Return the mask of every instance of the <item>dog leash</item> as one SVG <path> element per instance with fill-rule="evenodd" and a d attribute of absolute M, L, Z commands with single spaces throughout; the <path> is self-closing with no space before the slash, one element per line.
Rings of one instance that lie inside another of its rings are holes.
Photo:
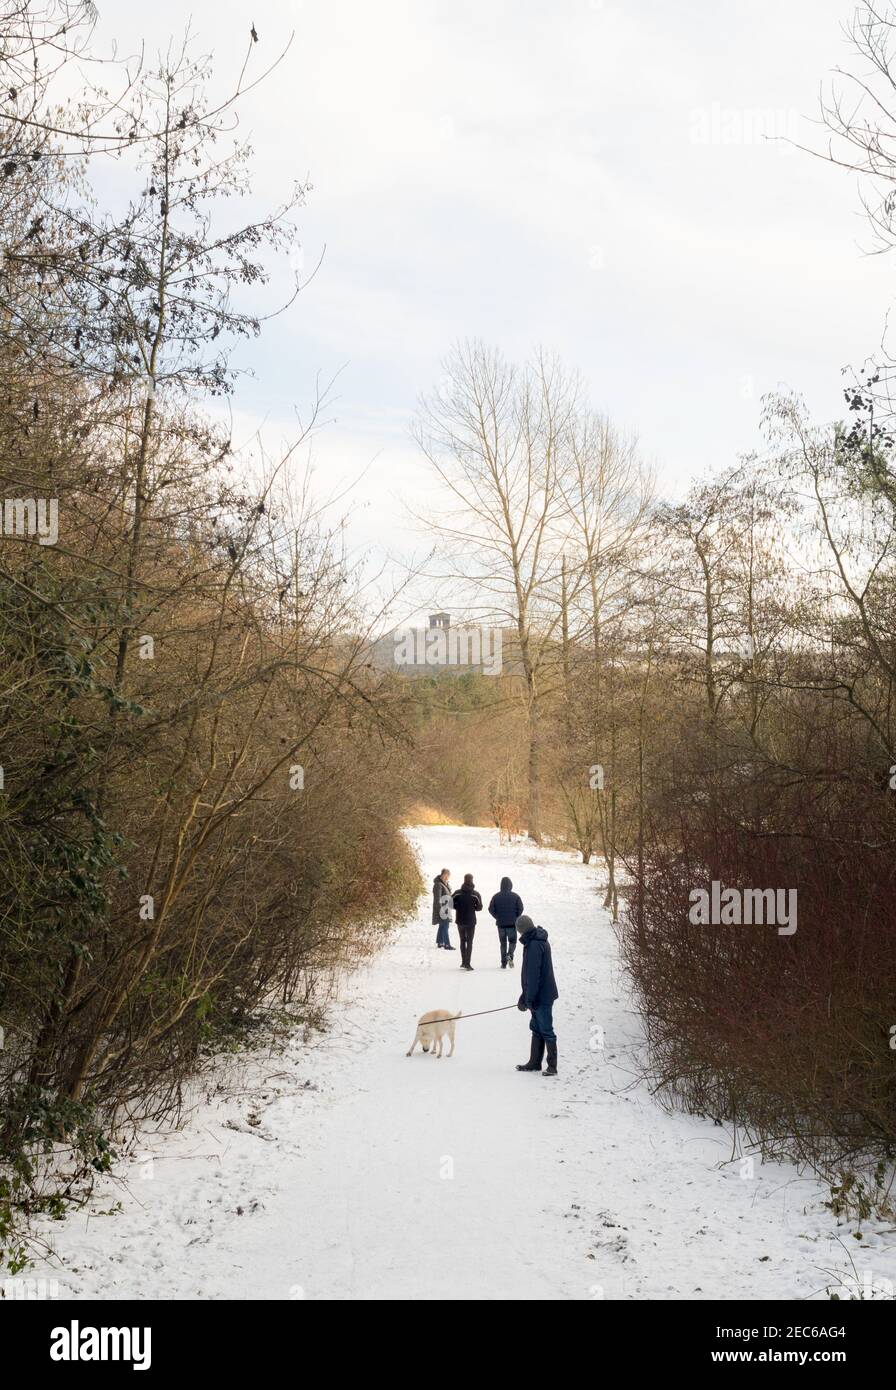
<path fill-rule="evenodd" d="M 461 1018 L 466 1019 L 496 1012 L 506 1011 L 510 1009 L 517 1009 L 519 1005 L 511 1005 L 470 1014 L 459 1014 L 446 1019 L 433 1020 L 432 1023 L 439 1022 L 456 1021 Z M 426 1027 L 431 1025 L 422 1025 Z"/>

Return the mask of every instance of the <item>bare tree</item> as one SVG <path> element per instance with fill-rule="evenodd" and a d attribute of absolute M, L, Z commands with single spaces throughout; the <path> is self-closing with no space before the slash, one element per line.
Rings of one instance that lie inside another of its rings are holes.
<path fill-rule="evenodd" d="M 541 743 L 544 706 L 556 680 L 559 611 L 554 601 L 569 524 L 564 490 L 570 469 L 569 432 L 581 390 L 577 378 L 540 351 L 522 369 L 509 364 L 499 353 L 475 341 L 458 347 L 446 361 L 441 389 L 422 400 L 415 435 L 443 487 L 435 515 L 425 518 L 439 538 L 441 560 L 449 566 L 438 575 L 480 620 L 510 630 L 522 680 L 528 735 L 528 835 L 541 842 Z"/>
<path fill-rule="evenodd" d="M 571 420 L 570 435 L 571 466 L 562 484 L 570 531 L 561 589 L 568 740 L 559 772 L 561 790 L 575 828 L 578 845 L 587 863 L 599 833 L 608 876 L 606 904 L 615 914 L 618 898 L 616 882 L 617 825 L 620 807 L 619 768 L 620 735 L 619 680 L 632 630 L 629 619 L 637 603 L 637 588 L 633 582 L 648 535 L 653 479 L 640 458 L 636 439 L 622 435 L 605 416 L 588 413 Z"/>
<path fill-rule="evenodd" d="M 836 78 L 821 99 L 821 120 L 829 135 L 824 146 L 798 146 L 806 152 L 858 176 L 859 195 L 871 236 L 870 252 L 883 255 L 896 247 L 896 11 L 890 3 L 862 0 L 844 29 L 855 58 L 848 68 L 838 68 Z M 894 414 L 893 381 L 896 359 L 887 342 L 887 331 L 872 361 L 851 373 L 852 380 L 844 395 L 853 410 L 857 396 L 867 398 L 869 431 L 872 441 L 881 429 L 891 434 Z"/>

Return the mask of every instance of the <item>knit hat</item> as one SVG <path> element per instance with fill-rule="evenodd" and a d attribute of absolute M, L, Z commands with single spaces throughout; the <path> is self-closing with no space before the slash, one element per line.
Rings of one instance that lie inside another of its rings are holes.
<path fill-rule="evenodd" d="M 523 914 L 517 919 L 516 926 L 517 931 L 521 934 L 529 930 L 535 930 L 535 924 L 531 918 L 527 915 Z"/>

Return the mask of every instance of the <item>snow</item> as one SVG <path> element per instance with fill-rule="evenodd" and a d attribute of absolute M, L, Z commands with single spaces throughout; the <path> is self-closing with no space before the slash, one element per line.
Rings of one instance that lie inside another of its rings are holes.
<path fill-rule="evenodd" d="M 642 1081 L 643 1045 L 640 1025 L 619 969 L 614 931 L 600 904 L 599 869 L 556 851 L 498 844 L 497 832 L 467 827 L 422 827 L 410 832 L 428 884 L 445 863 L 456 886 L 471 871 L 486 902 L 508 872 L 530 915 L 550 933 L 560 997 L 555 1007 L 560 1076 L 515 1073 L 529 1050 L 528 1016 L 514 1010 L 458 1022 L 455 1056 L 406 1055 L 419 1013 L 440 1006 L 469 1013 L 516 1003 L 519 970 L 500 971 L 497 932 L 486 913 L 477 925 L 472 974 L 459 970 L 459 954 L 435 950 L 429 890 L 421 899 L 415 919 L 399 927 L 380 954 L 345 984 L 326 1033 L 221 1066 L 219 1087 L 204 1092 L 179 1132 L 145 1136 L 143 1154 L 99 1182 L 87 1207 L 41 1229 L 56 1255 L 26 1271 L 27 1278 L 55 1280 L 60 1298 L 405 1299 L 825 1299 L 827 1287 L 849 1279 L 877 1291 L 896 1278 L 896 1248 L 886 1227 L 865 1226 L 861 1243 L 822 1206 L 828 1190 L 791 1167 L 733 1155 L 731 1133 L 703 1119 L 664 1111 Z"/>

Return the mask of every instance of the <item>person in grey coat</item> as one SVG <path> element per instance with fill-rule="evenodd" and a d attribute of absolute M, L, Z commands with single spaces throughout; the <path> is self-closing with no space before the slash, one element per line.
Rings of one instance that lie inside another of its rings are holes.
<path fill-rule="evenodd" d="M 448 868 L 443 868 L 433 881 L 432 924 L 437 926 L 436 946 L 442 949 L 451 950 L 456 949 L 450 943 L 449 928 L 452 900 Z"/>

